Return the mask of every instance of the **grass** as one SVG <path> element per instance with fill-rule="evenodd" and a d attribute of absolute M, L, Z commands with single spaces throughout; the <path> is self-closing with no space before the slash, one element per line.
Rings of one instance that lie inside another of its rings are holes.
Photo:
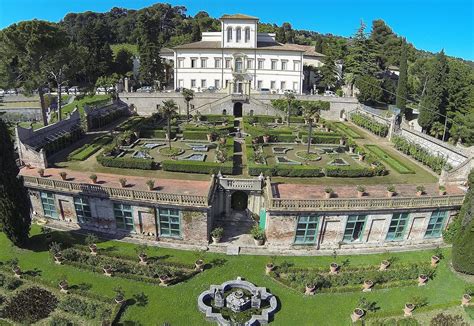
<path fill-rule="evenodd" d="M 411 168 L 393 156 L 389 154 L 378 146 L 376 145 L 365 145 L 366 148 L 371 152 L 381 159 L 391 167 L 397 171 L 398 173 L 405 174 L 411 174 L 415 173 Z"/>
<path fill-rule="evenodd" d="M 356 139 L 363 139 L 364 137 L 359 131 L 341 122 L 334 122 L 333 124 L 338 130 L 340 132 L 351 138 Z"/>
<path fill-rule="evenodd" d="M 113 298 L 113 288 L 120 285 L 124 290 L 127 298 L 142 292 L 148 296 L 148 305 L 144 307 L 133 305 L 127 308 L 121 319 L 122 324 L 132 321 L 145 325 L 160 325 L 167 322 L 173 325 L 209 325 L 197 308 L 196 302 L 198 295 L 212 284 L 219 284 L 240 275 L 259 286 L 265 286 L 278 297 L 281 306 L 271 325 L 347 325 L 350 321 L 349 316 L 361 296 L 371 301 L 376 301 L 381 310 L 371 315 L 390 316 L 401 316 L 404 303 L 412 296 L 417 295 L 428 297 L 429 303 L 427 307 L 419 311 L 415 310 L 414 316 L 434 308 L 454 307 L 460 304 L 460 298 L 468 284 L 449 270 L 450 249 L 444 249 L 445 257 L 436 269 L 437 276 L 424 287 L 407 287 L 382 290 L 375 290 L 370 293 L 318 294 L 310 298 L 281 285 L 265 274 L 264 267 L 270 258 L 263 256 L 229 256 L 213 253 L 204 253 L 204 261 L 213 265 L 209 269 L 185 282 L 165 288 L 119 278 L 110 278 L 66 265 L 60 266 L 53 263 L 47 250 L 47 243 L 44 235 L 40 234 L 38 225 L 32 227 L 31 249 L 19 249 L 12 246 L 3 234 L 0 234 L 0 261 L 5 261 L 17 256 L 21 268 L 26 271 L 36 268 L 41 271 L 41 278 L 51 282 L 57 282 L 64 273 L 70 284 L 88 283 L 92 285 L 91 292 Z M 372 255 L 326 257 L 277 257 L 275 262 L 277 266 L 285 260 L 299 266 L 328 267 L 333 260 L 340 264 L 348 258 L 350 265 L 375 264 L 387 258 L 387 254 L 376 254 Z M 164 261 L 192 264 L 197 257 L 195 252 L 153 247 L 148 250 L 148 257 L 158 257 Z M 135 256 L 135 245 L 116 241 L 104 241 L 97 246 L 105 250 Z M 399 262 L 428 261 L 433 252 L 428 250 L 414 252 L 396 253 L 389 255 L 397 258 Z M 81 237 L 67 232 L 53 232 L 53 241 L 72 242 L 81 241 Z"/>
<path fill-rule="evenodd" d="M 76 150 L 70 153 L 68 157 L 69 160 L 73 160 L 82 161 L 86 159 L 98 151 L 104 146 L 111 142 L 113 138 L 109 135 L 104 135 L 106 136 L 102 136 L 95 139 L 90 143 L 88 143 L 84 145 Z"/>
<path fill-rule="evenodd" d="M 61 114 L 62 119 L 66 118 L 68 114 L 72 112 L 77 105 L 81 116 L 84 115 L 84 105 L 99 105 L 108 102 L 110 98 L 110 94 L 97 94 L 92 96 L 87 96 L 87 95 L 83 98 L 79 100 L 75 100 L 72 102 L 62 107 Z M 57 122 L 57 116 L 53 114 L 52 118 L 52 122 Z"/>

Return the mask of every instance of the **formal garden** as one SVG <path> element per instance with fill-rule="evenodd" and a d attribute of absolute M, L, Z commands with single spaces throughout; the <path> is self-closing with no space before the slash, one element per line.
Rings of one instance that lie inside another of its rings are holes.
<path fill-rule="evenodd" d="M 0 252 L 0 324 L 38 322 L 42 325 L 63 325 L 67 319 L 71 325 L 121 323 L 131 325 L 163 324 L 180 325 L 208 325 L 198 308 L 197 299 L 201 292 L 208 290 L 211 284 L 218 284 L 241 277 L 259 287 L 264 287 L 279 300 L 271 323 L 275 325 L 301 324 L 346 325 L 353 319 L 362 318 L 366 325 L 427 325 L 434 317 L 444 321 L 449 316 L 460 316 L 466 325 L 474 321 L 474 309 L 466 302 L 474 293 L 474 285 L 450 270 L 451 248 L 400 253 L 345 256 L 334 252 L 332 256 L 302 257 L 229 256 L 201 251 L 182 251 L 120 242 L 66 232 L 52 231 L 33 225 L 30 240 L 24 249 L 13 247 L 2 233 L 0 237 L 0 245 L 5 249 Z M 223 307 L 222 312 L 227 318 L 239 320 L 249 318 L 248 310 L 240 314 Z M 263 302 L 259 309 L 265 309 L 269 304 Z M 262 311 L 254 307 L 254 312 Z"/>

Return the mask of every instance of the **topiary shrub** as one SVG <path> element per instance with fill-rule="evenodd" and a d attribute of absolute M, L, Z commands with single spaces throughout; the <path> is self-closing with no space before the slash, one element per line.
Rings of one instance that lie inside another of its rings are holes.
<path fill-rule="evenodd" d="M 4 310 L 4 314 L 6 318 L 19 323 L 29 324 L 34 323 L 49 316 L 50 313 L 56 309 L 59 300 L 50 292 L 40 287 L 32 287 L 21 291 L 10 299 L 7 303 Z"/>

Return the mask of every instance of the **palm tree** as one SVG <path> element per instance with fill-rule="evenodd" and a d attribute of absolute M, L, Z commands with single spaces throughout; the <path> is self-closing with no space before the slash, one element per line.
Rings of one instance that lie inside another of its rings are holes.
<path fill-rule="evenodd" d="M 161 112 L 162 116 L 167 118 L 167 132 L 169 148 L 171 149 L 171 118 L 175 115 L 178 108 L 176 103 L 172 100 L 171 99 L 169 100 L 163 101 L 163 105 L 160 109 L 160 114 Z"/>
<path fill-rule="evenodd" d="M 433 123 L 430 129 L 430 135 L 436 138 L 438 138 L 444 134 L 444 125 L 438 121 L 437 121 Z"/>
<path fill-rule="evenodd" d="M 313 121 L 314 119 L 319 120 L 320 112 L 322 110 L 328 110 L 328 108 L 322 105 L 323 104 L 319 101 L 306 101 L 302 103 L 303 109 L 303 113 L 304 119 L 308 121 L 308 138 L 307 153 L 310 154 L 310 150 L 312 134 L 312 129 Z"/>
<path fill-rule="evenodd" d="M 187 108 L 187 120 L 189 123 L 190 117 L 189 109 L 190 103 L 189 103 L 194 97 L 194 91 L 190 89 L 186 89 L 185 87 L 182 92 L 184 98 L 186 102 Z"/>
<path fill-rule="evenodd" d="M 287 126 L 291 125 L 290 124 L 290 119 L 291 105 L 293 100 L 295 100 L 295 96 L 294 94 L 290 92 L 287 92 L 284 94 L 287 102 Z"/>

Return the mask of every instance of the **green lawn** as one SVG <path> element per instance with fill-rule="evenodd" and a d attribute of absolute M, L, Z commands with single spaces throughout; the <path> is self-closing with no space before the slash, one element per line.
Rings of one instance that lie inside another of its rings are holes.
<path fill-rule="evenodd" d="M 88 283 L 92 285 L 91 292 L 113 298 L 113 288 L 119 285 L 123 287 L 127 298 L 143 291 L 148 297 L 149 303 L 146 307 L 129 306 L 122 317 L 121 322 L 134 321 L 144 325 L 160 325 L 167 322 L 173 325 L 209 325 L 197 308 L 197 296 L 211 285 L 241 276 L 258 285 L 266 287 L 279 298 L 280 308 L 272 325 L 348 325 L 349 316 L 361 296 L 376 302 L 380 309 L 371 316 L 401 316 L 404 303 L 413 295 L 426 296 L 429 302 L 427 307 L 414 312 L 414 316 L 430 309 L 439 309 L 457 306 L 468 283 L 451 272 L 448 267 L 450 250 L 445 250 L 446 258 L 442 260 L 437 268 L 435 278 L 424 287 L 415 286 L 374 291 L 370 293 L 318 294 L 312 297 L 307 297 L 278 283 L 264 273 L 264 266 L 270 258 L 262 256 L 228 256 L 220 254 L 206 253 L 204 259 L 213 266 L 200 274 L 180 284 L 165 288 L 145 283 L 116 278 L 110 278 L 91 272 L 65 265 L 61 266 L 54 264 L 49 255 L 44 235 L 39 234 L 39 227 L 34 226 L 32 230 L 31 250 L 12 247 L 4 235 L 0 235 L 0 261 L 5 261 L 17 256 L 21 268 L 26 271 L 36 268 L 42 271 L 40 277 L 50 282 L 57 282 L 64 273 L 70 284 Z M 277 266 L 285 260 L 293 263 L 297 266 L 312 266 L 327 267 L 334 260 L 340 264 L 348 258 L 350 265 L 369 264 L 377 264 L 383 259 L 387 258 L 387 253 L 370 255 L 327 257 L 277 257 L 275 262 Z M 151 248 L 148 253 L 150 257 L 157 256 L 166 261 L 192 263 L 196 258 L 195 252 L 161 248 Z M 99 244 L 99 248 L 106 248 L 110 252 L 135 255 L 135 245 L 116 241 L 105 241 Z M 390 254 L 401 262 L 429 260 L 433 251 L 424 251 Z M 77 237 L 65 232 L 54 232 L 53 239 L 64 241 L 77 241 Z"/>
<path fill-rule="evenodd" d="M 365 137 L 357 130 L 341 122 L 334 122 L 334 126 L 338 129 L 338 131 L 344 134 L 349 137 L 353 138 L 354 139 L 361 139 Z"/>
<path fill-rule="evenodd" d="M 69 104 L 63 106 L 61 111 L 61 115 L 62 119 L 66 118 L 68 114 L 72 112 L 76 106 L 77 106 L 81 115 L 85 114 L 83 110 L 84 105 L 99 105 L 107 102 L 110 98 L 110 94 L 98 94 L 91 96 L 86 96 L 79 100 L 75 100 Z M 52 122 L 57 122 L 57 116 L 53 114 Z"/>
<path fill-rule="evenodd" d="M 398 173 L 405 174 L 411 174 L 415 172 L 403 162 L 399 160 L 382 149 L 379 146 L 375 145 L 365 145 L 366 148 L 371 152 L 381 159 L 391 167 L 397 171 Z"/>

